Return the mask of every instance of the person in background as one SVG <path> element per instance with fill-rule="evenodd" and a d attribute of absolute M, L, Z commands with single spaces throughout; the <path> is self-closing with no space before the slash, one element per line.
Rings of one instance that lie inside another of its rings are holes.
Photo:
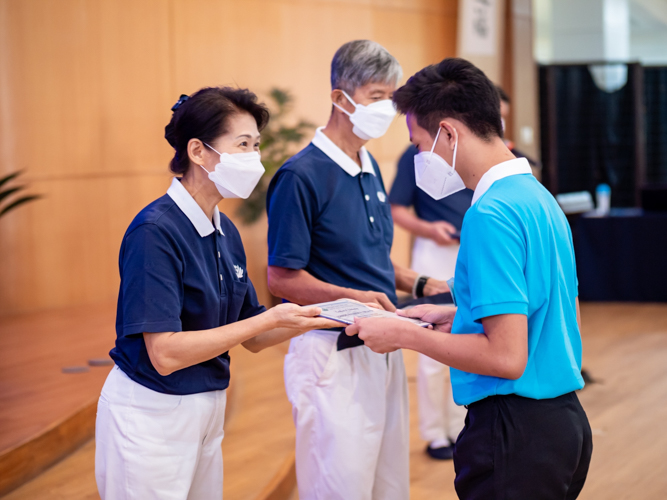
<path fill-rule="evenodd" d="M 582 351 L 576 266 L 569 224 L 554 197 L 534 177 L 526 158 L 516 158 L 503 143 L 498 92 L 482 71 L 464 59 L 450 58 L 419 71 L 393 94 L 397 109 L 406 115 L 411 141 L 421 151 L 415 160 L 416 167 L 431 166 L 428 183 L 417 177 L 418 186 L 436 198 L 456 191 L 461 183 L 474 191 L 472 205 L 465 217 L 452 293 L 458 308 L 422 304 L 401 313 L 435 325 L 432 330 L 392 318 L 358 318 L 345 332 L 358 336 L 376 353 L 389 353 L 404 347 L 422 353 L 450 366 L 455 402 L 468 407 L 465 425 L 457 440 L 454 453 L 455 487 L 461 500 L 510 498 L 515 499 L 569 500 L 577 498 L 584 485 L 592 453 L 591 427 L 575 392 L 585 385 L 580 373 Z"/>
<path fill-rule="evenodd" d="M 391 264 L 390 253 L 393 237 L 393 221 L 379 167 L 364 146 L 368 140 L 384 135 L 396 113 L 391 97 L 403 72 L 397 60 L 380 45 L 368 40 L 356 40 L 340 46 L 331 63 L 331 114 L 327 125 L 317 130 L 311 143 L 277 170 L 267 193 L 269 264 L 269 289 L 273 295 L 303 305 L 348 298 L 395 310 L 396 289 L 408 291 L 418 288 L 420 294 L 431 295 L 448 291 L 447 283 L 419 277 L 417 272 Z M 300 500 L 404 500 L 409 498 L 409 430 L 407 381 L 401 353 L 375 354 L 357 338 L 350 338 L 340 329 L 332 331 L 314 330 L 292 342 L 285 360 L 285 386 L 292 407 L 296 429 L 296 470 Z"/>
<path fill-rule="evenodd" d="M 414 159 L 419 150 L 412 144 L 400 158 L 397 173 L 389 195 L 394 222 L 411 233 L 415 237 L 412 252 L 411 268 L 421 275 L 430 276 L 439 280 L 446 280 L 453 277 L 459 248 L 459 237 L 464 215 L 470 206 L 473 193 L 469 188 L 437 201 L 416 186 Z M 466 409 L 455 404 L 452 396 L 449 370 L 447 366 L 420 353 L 418 359 L 417 386 L 419 417 L 419 426 L 421 437 L 428 442 L 426 453 L 433 458 L 444 460 L 452 458 L 455 441 L 464 424 Z"/>
<path fill-rule="evenodd" d="M 522 152 L 515 148 L 514 142 L 504 138 L 506 131 L 506 124 L 510 114 L 510 109 L 511 101 L 508 95 L 500 86 L 496 86 L 497 91 L 500 99 L 500 111 L 503 135 L 505 144 L 515 157 L 520 158 L 526 158 L 531 166 L 531 167 L 536 168 L 540 166 L 539 162 L 529 157 Z"/>
<path fill-rule="evenodd" d="M 116 326 L 117 340 L 110 354 L 115 363 L 102 389 L 97 411 L 95 473 L 100 496 L 104 500 L 187 500 L 221 500 L 223 492 L 222 440 L 230 362 L 229 349 L 240 344 L 254 353 L 314 328 L 325 328 L 341 324 L 318 317 L 320 308 L 284 304 L 267 311 L 260 303 L 247 273 L 244 248 L 237 229 L 227 217 L 218 211 L 217 204 L 224 198 L 247 198 L 263 173 L 259 152 L 260 131 L 268 123 L 269 112 L 248 89 L 206 88 L 178 100 L 164 137 L 176 151 L 170 167 L 175 176 L 166 194 L 145 207 L 133 220 L 123 238 L 119 259 L 120 279 Z"/>

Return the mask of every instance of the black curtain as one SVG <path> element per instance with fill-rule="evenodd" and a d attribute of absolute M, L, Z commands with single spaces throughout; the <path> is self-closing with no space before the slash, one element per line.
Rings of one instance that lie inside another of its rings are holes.
<path fill-rule="evenodd" d="M 667 186 L 667 67 L 645 67 L 644 72 L 644 90 L 646 121 L 646 184 L 651 185 L 662 184 Z"/>
<path fill-rule="evenodd" d="M 542 129 L 542 156 L 547 172 L 548 186 L 552 191 L 561 193 L 586 190 L 594 193 L 597 184 L 604 183 L 611 185 L 613 207 L 635 206 L 635 117 L 633 72 L 628 71 L 628 82 L 616 92 L 607 92 L 597 87 L 587 65 L 557 65 L 540 67 L 540 102 Z M 556 164 L 548 165 L 549 159 L 554 159 Z"/>

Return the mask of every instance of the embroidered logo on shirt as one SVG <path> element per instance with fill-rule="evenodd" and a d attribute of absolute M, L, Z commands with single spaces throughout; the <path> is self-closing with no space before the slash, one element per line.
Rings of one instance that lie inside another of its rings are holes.
<path fill-rule="evenodd" d="M 386 195 L 383 192 L 379 191 L 377 193 L 378 198 L 380 202 L 384 203 L 386 199 Z"/>
<path fill-rule="evenodd" d="M 244 269 L 237 265 L 234 265 L 235 272 L 238 279 L 242 279 L 244 274 Z"/>

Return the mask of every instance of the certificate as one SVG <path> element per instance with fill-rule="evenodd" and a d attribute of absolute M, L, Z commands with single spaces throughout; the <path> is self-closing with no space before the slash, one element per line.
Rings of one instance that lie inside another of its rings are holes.
<path fill-rule="evenodd" d="M 354 318 L 388 318 L 397 319 L 410 322 L 422 327 L 426 327 L 431 324 L 416 319 L 399 316 L 395 313 L 379 309 L 372 308 L 359 302 L 347 299 L 342 299 L 335 301 L 312 305 L 321 308 L 322 312 L 319 316 L 346 324 L 354 324 Z"/>

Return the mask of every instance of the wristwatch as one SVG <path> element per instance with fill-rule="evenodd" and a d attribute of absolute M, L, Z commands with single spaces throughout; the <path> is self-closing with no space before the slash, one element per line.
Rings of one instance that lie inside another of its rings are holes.
<path fill-rule="evenodd" d="M 413 285 L 412 294 L 415 299 L 422 298 L 424 295 L 424 288 L 427 282 L 430 277 L 423 275 L 418 275 Z"/>

